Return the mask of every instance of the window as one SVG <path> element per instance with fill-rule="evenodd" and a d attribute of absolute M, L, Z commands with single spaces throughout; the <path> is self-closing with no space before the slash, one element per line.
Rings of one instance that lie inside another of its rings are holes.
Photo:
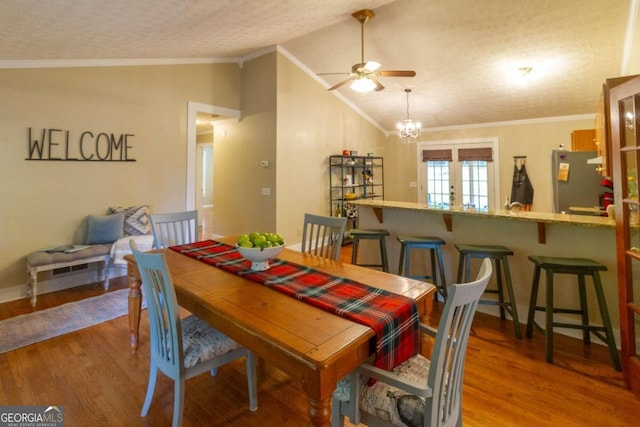
<path fill-rule="evenodd" d="M 419 163 L 418 167 L 419 193 L 419 202 L 426 203 L 437 208 L 447 208 L 451 207 L 468 208 L 484 211 L 496 209 L 496 203 L 499 199 L 499 189 L 493 184 L 499 182 L 499 175 L 497 161 L 497 138 L 490 139 L 425 142 L 418 144 Z"/>

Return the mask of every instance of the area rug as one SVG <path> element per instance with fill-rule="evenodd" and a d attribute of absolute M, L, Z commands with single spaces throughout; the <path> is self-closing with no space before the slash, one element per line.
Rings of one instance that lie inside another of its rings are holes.
<path fill-rule="evenodd" d="M 14 317 L 0 321 L 0 354 L 48 339 L 91 326 L 128 314 L 128 288 L 69 303 L 43 310 Z"/>

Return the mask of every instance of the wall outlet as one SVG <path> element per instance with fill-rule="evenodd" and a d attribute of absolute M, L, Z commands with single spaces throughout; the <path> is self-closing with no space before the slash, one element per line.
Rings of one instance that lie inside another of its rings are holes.
<path fill-rule="evenodd" d="M 268 187 L 263 187 L 261 190 L 261 195 L 266 196 L 270 196 L 271 194 L 271 189 Z"/>
<path fill-rule="evenodd" d="M 261 166 L 264 168 L 268 168 L 269 166 L 269 161 L 267 160 L 262 160 L 261 162 Z"/>

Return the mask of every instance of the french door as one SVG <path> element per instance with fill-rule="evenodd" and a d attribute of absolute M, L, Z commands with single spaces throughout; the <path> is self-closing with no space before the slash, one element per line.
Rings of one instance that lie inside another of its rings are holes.
<path fill-rule="evenodd" d="M 638 348 L 640 341 L 640 241 L 638 216 L 640 211 L 640 199 L 638 195 L 638 184 L 640 177 L 638 170 L 640 163 L 640 76 L 610 90 L 610 109 L 614 182 L 614 190 L 619 303 L 621 342 L 621 358 L 624 378 L 628 387 L 640 398 L 640 355 Z"/>
<path fill-rule="evenodd" d="M 418 193 L 419 203 L 426 203 L 433 207 L 446 209 L 455 208 L 475 209 L 481 211 L 493 210 L 497 208 L 498 195 L 496 185 L 498 173 L 497 160 L 497 139 L 475 140 L 434 141 L 418 144 L 418 177 L 419 189 Z"/>

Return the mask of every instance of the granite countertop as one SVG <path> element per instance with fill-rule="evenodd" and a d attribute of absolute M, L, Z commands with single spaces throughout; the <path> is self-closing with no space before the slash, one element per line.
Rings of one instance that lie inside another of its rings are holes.
<path fill-rule="evenodd" d="M 436 213 L 440 213 L 444 215 L 449 215 L 472 216 L 524 221 L 535 222 L 539 224 L 568 224 L 598 227 L 615 227 L 615 221 L 609 217 L 588 215 L 565 214 L 529 211 L 501 210 L 497 210 L 484 212 L 473 209 L 453 208 L 446 208 L 446 209 L 431 207 L 424 203 L 406 202 L 366 199 L 361 199 L 350 202 L 359 206 L 369 206 L 375 209 L 399 209 L 421 211 Z"/>

